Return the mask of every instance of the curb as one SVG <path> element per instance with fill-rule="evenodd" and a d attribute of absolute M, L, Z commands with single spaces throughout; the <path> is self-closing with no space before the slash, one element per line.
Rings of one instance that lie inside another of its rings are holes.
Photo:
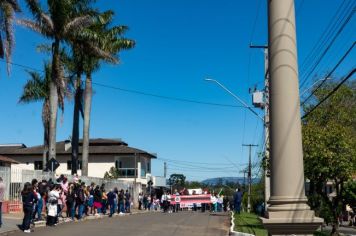
<path fill-rule="evenodd" d="M 18 229 L 13 229 L 9 230 L 5 232 L 0 233 L 0 235 L 4 236 L 2 235 L 6 236 L 4 235 L 10 235 L 18 231 L 21 231 Z"/>
<path fill-rule="evenodd" d="M 231 225 L 229 235 L 238 236 L 254 236 L 256 235 L 241 232 L 235 231 L 234 230 L 235 226 L 234 221 L 234 214 L 232 210 L 231 213 Z"/>

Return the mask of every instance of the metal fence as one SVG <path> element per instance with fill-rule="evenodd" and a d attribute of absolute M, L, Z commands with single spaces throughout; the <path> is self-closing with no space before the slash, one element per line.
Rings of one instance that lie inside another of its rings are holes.
<path fill-rule="evenodd" d="M 39 181 L 52 179 L 54 183 L 59 176 L 57 176 L 50 172 L 43 172 L 39 170 L 29 170 L 21 169 L 14 167 L 0 167 L 0 177 L 2 177 L 6 188 L 4 196 L 4 211 L 9 212 L 17 212 L 22 210 L 22 205 L 21 192 L 25 183 L 30 182 L 34 179 L 36 179 Z M 108 190 L 115 188 L 129 190 L 132 196 L 135 196 L 139 192 L 141 188 L 141 184 L 137 183 L 136 184 L 121 180 L 114 180 L 116 179 L 109 180 L 101 178 L 80 176 L 79 179 L 87 185 L 94 183 L 99 186 L 105 183 L 105 189 Z M 74 176 L 70 175 L 66 175 L 69 182 L 73 181 Z"/>

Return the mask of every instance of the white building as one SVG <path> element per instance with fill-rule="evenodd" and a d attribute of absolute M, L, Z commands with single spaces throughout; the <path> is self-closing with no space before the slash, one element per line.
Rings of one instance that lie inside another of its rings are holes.
<path fill-rule="evenodd" d="M 139 149 L 127 146 L 129 145 L 121 140 L 111 139 L 91 139 L 89 146 L 88 176 L 103 178 L 105 173 L 110 170 L 111 167 L 116 167 L 119 172 L 119 179 L 132 182 L 135 181 L 145 186 L 148 180 L 153 178 L 158 179 L 153 182 L 157 182 L 165 183 L 165 179 L 161 177 L 151 177 L 151 160 L 157 158 L 155 155 Z M 17 168 L 35 170 L 43 170 L 43 145 L 30 147 L 23 144 L 17 145 L 0 145 L 0 155 L 1 155 L 14 159 L 19 164 L 14 164 Z M 57 142 L 56 151 L 56 159 L 60 165 L 56 170 L 56 174 L 71 174 L 71 169 L 72 165 L 71 158 L 71 150 L 72 152 L 70 141 L 64 140 L 66 141 Z M 79 143 L 79 165 L 78 175 L 81 175 L 81 166 L 82 140 Z"/>

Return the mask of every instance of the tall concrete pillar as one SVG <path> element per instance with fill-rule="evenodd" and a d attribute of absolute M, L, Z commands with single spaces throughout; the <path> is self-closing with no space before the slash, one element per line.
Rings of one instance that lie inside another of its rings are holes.
<path fill-rule="evenodd" d="M 269 55 L 270 87 L 270 134 L 271 168 L 271 196 L 268 203 L 270 204 L 267 210 L 267 218 L 263 218 L 264 227 L 268 230 L 270 235 L 288 235 L 292 234 L 301 235 L 311 235 L 322 224 L 322 219 L 316 217 L 307 204 L 307 199 L 305 195 L 301 127 L 299 93 L 297 55 L 296 34 L 294 0 L 268 0 Z"/>

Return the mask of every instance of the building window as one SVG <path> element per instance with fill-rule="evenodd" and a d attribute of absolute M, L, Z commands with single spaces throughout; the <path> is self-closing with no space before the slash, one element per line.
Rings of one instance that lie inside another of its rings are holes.
<path fill-rule="evenodd" d="M 43 168 L 43 161 L 34 161 L 34 169 L 37 170 L 42 170 Z"/>
<path fill-rule="evenodd" d="M 67 162 L 67 170 L 72 170 L 72 162 L 73 161 L 69 160 Z M 78 162 L 77 170 L 81 170 L 82 168 L 82 162 L 80 159 Z"/>
<path fill-rule="evenodd" d="M 3 167 L 5 166 L 5 163 L 2 161 L 0 161 L 0 166 Z"/>
<path fill-rule="evenodd" d="M 151 172 L 150 169 L 150 163 L 148 161 L 147 166 L 147 172 L 150 173 Z"/>

